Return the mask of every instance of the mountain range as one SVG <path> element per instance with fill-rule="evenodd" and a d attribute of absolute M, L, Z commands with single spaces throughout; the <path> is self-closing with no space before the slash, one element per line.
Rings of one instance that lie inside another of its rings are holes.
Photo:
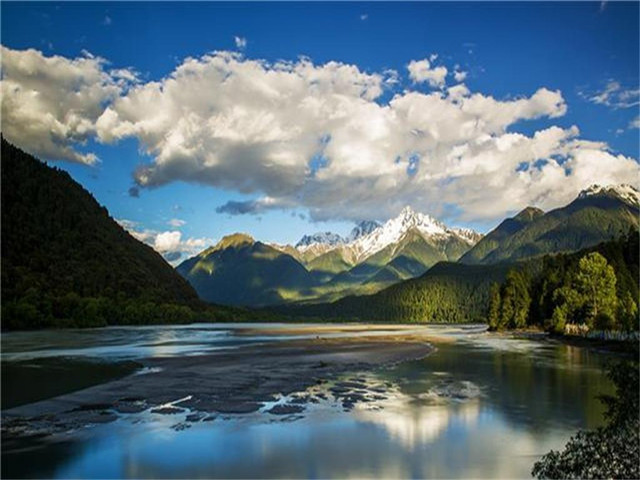
<path fill-rule="evenodd" d="M 631 261 L 622 260 L 615 240 L 634 230 L 636 243 L 640 212 L 639 191 L 631 185 L 592 186 L 582 191 L 569 205 L 546 212 L 529 206 L 484 236 L 470 230 L 449 227 L 429 216 L 407 208 L 383 224 L 371 221 L 359 223 L 347 237 L 327 232 L 304 236 L 295 246 L 263 243 L 243 234 L 230 235 L 177 267 L 177 273 L 150 247 L 138 241 L 117 224 L 86 190 L 64 172 L 43 163 L 2 140 L 2 329 L 142 323 L 160 323 L 253 318 L 259 313 L 205 305 L 201 300 L 216 304 L 247 306 L 271 306 L 294 315 L 307 315 L 411 321 L 430 319 L 457 321 L 482 318 L 490 284 L 501 281 L 510 269 L 524 265 L 533 270 L 555 255 L 598 248 L 624 273 L 623 263 L 631 265 L 630 274 L 619 278 L 620 285 L 634 284 L 637 279 L 637 249 L 631 241 Z M 604 241 L 614 247 L 602 247 Z"/>
<path fill-rule="evenodd" d="M 346 239 L 329 231 L 304 236 L 295 246 L 263 243 L 241 233 L 223 238 L 218 244 L 185 261 L 176 270 L 189 281 L 205 301 L 247 306 L 261 306 L 303 301 L 329 301 L 352 293 L 372 293 L 399 281 L 420 275 L 439 261 L 455 261 L 477 242 L 482 236 L 471 230 L 451 228 L 429 216 L 414 211 L 407 206 L 398 216 L 381 225 L 372 221 L 360 222 Z"/>
<path fill-rule="evenodd" d="M 594 185 L 581 192 L 575 200 L 563 207 L 546 212 L 536 207 L 527 207 L 513 217 L 505 220 L 485 236 L 468 229 L 452 228 L 429 216 L 405 207 L 398 216 L 382 224 L 372 221 L 360 222 L 346 238 L 331 232 L 321 232 L 303 237 L 295 246 L 263 243 L 243 234 L 236 234 L 223 238 L 218 244 L 183 262 L 176 268 L 194 287 L 202 299 L 216 303 L 256 307 L 295 303 L 313 303 L 330 302 L 349 295 L 373 294 L 390 286 L 421 276 L 439 262 L 458 262 L 462 264 L 507 264 L 548 254 L 576 251 L 622 235 L 632 228 L 638 228 L 639 191 L 631 185 L 600 186 Z M 505 268 L 496 269 L 504 274 Z"/>

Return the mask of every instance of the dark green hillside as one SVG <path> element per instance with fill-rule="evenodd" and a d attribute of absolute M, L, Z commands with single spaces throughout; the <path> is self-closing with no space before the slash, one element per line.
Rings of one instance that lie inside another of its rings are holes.
<path fill-rule="evenodd" d="M 287 295 L 296 295 L 315 284 L 315 277 L 291 256 L 260 242 L 255 242 L 249 235 L 235 234 L 224 238 L 216 245 L 185 261 L 177 267 L 177 271 L 189 281 L 203 300 L 216 303 L 232 305 L 249 306 L 271 305 L 285 301 Z"/>
<path fill-rule="evenodd" d="M 345 260 L 340 249 L 334 249 L 323 254 L 306 263 L 307 270 L 314 271 L 323 272 L 329 275 L 347 271 L 354 266 Z"/>
<path fill-rule="evenodd" d="M 566 324 L 583 324 L 592 329 L 601 330 L 638 330 L 639 268 L 639 254 L 640 248 L 637 230 L 630 230 L 627 235 L 572 254 L 548 255 L 537 262 L 541 267 L 534 276 L 527 272 L 511 271 L 505 283 L 493 287 L 488 310 L 489 324 L 494 329 L 523 327 L 527 325 L 536 325 L 562 333 Z"/>
<path fill-rule="evenodd" d="M 473 264 L 478 263 L 499 247 L 508 237 L 519 231 L 532 221 L 545 214 L 543 211 L 534 207 L 527 207 L 514 217 L 506 219 L 502 222 L 492 231 L 486 235 L 471 249 L 461 257 L 460 262 Z"/>
<path fill-rule="evenodd" d="M 515 229 L 507 228 L 507 223 L 519 217 L 507 220 L 483 239 L 460 260 L 464 263 L 481 263 L 485 264 L 524 259 L 551 253 L 572 252 L 624 235 L 630 228 L 638 229 L 640 212 L 637 202 L 617 196 L 606 190 L 600 193 L 579 197 L 567 206 L 549 212 L 543 215 L 534 215 Z"/>
<path fill-rule="evenodd" d="M 570 303 L 568 308 L 562 294 L 573 284 L 581 259 L 597 251 L 608 263 L 615 278 L 614 299 L 609 302 L 609 320 L 615 328 L 637 328 L 637 301 L 639 297 L 638 232 L 633 230 L 626 236 L 569 254 L 547 255 L 539 259 L 518 262 L 486 265 L 471 265 L 443 262 L 436 265 L 419 278 L 403 281 L 372 295 L 350 296 L 331 303 L 282 307 L 278 310 L 297 316 L 347 320 L 394 322 L 448 323 L 465 322 L 483 322 L 493 319 L 497 328 L 523 327 L 527 325 L 555 327 L 554 313 L 559 307 L 571 321 L 579 321 L 584 312 Z M 388 266 L 379 275 L 393 279 L 393 270 Z M 591 274 L 585 278 L 595 277 Z"/>
<path fill-rule="evenodd" d="M 366 321 L 402 322 L 429 322 L 448 323 L 481 321 L 485 320 L 490 286 L 494 282 L 501 282 L 509 269 L 509 265 L 472 266 L 446 262 L 440 262 L 419 278 L 408 280 L 392 286 L 373 295 L 347 297 L 332 303 L 284 308 L 282 309 L 294 315 Z"/>
<path fill-rule="evenodd" d="M 2 285 L 2 329 L 60 326 L 92 326 L 127 323 L 154 323 L 187 321 L 193 319 L 193 309 L 203 308 L 195 292 L 154 250 L 133 238 L 109 216 L 107 210 L 99 205 L 93 197 L 64 171 L 50 167 L 3 140 L 1 153 Z"/>

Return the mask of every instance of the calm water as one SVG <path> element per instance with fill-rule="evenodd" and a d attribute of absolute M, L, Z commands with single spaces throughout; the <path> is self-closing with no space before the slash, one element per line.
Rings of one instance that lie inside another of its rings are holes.
<path fill-rule="evenodd" d="M 577 429 L 600 425 L 603 411 L 595 396 L 611 389 L 602 369 L 608 357 L 593 351 L 545 342 L 504 338 L 481 332 L 479 328 L 420 327 L 436 337 L 437 350 L 427 358 L 364 374 L 369 381 L 390 384 L 388 397 L 372 403 L 359 404 L 348 413 L 332 400 L 309 405 L 304 413 L 283 418 L 264 413 L 221 416 L 212 422 L 192 424 L 190 428 L 180 430 L 185 415 L 160 415 L 148 413 L 125 415 L 115 422 L 89 428 L 49 442 L 3 452 L 3 477 L 22 476 L 55 478 L 244 477 L 375 477 L 464 478 L 527 477 L 537 457 L 553 448 L 559 449 Z M 59 332 L 39 332 L 2 335 L 2 359 L 4 363 L 67 356 L 99 357 L 113 360 L 134 359 L 146 356 L 197 354 L 221 348 L 241 348 L 245 345 L 311 336 L 364 335 L 368 332 L 287 332 L 288 326 L 262 334 L 258 324 L 249 333 L 236 327 L 214 325 L 190 327 L 115 328 Z M 381 329 L 371 334 L 390 333 Z"/>

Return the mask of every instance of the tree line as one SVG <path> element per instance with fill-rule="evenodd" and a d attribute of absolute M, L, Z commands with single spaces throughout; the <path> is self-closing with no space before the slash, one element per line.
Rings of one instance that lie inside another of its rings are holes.
<path fill-rule="evenodd" d="M 631 230 L 620 238 L 573 254 L 547 255 L 541 259 L 542 267 L 536 271 L 530 264 L 511 269 L 501 284 L 495 283 L 491 286 L 487 311 L 487 322 L 491 329 L 523 328 L 533 324 L 562 334 L 568 324 L 583 326 L 587 329 L 633 331 L 638 330 L 638 230 Z"/>
<path fill-rule="evenodd" d="M 48 166 L 2 139 L 1 200 L 2 235 L 1 244 L 2 328 L 6 330 L 54 327 L 92 327 L 120 324 L 181 323 L 197 320 L 235 320 L 247 315 L 235 309 L 208 306 L 201 302 L 192 288 L 156 251 L 135 239 L 111 218 L 106 210 L 66 172 Z"/>

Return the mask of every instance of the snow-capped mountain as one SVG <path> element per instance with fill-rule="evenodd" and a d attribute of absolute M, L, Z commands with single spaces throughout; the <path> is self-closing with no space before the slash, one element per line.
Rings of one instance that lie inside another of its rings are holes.
<path fill-rule="evenodd" d="M 342 236 L 331 232 L 320 232 L 310 235 L 304 235 L 301 239 L 295 246 L 297 248 L 303 250 L 315 244 L 319 244 L 331 246 L 339 245 L 345 243 L 345 241 Z"/>
<path fill-rule="evenodd" d="M 310 235 L 304 235 L 295 246 L 297 250 L 305 252 L 314 249 L 321 252 L 327 251 L 327 247 L 335 247 L 341 245 L 348 244 L 358 239 L 371 233 L 380 227 L 380 223 L 373 221 L 361 221 L 352 230 L 349 236 L 345 238 L 338 234 L 331 232 L 320 232 Z"/>
<path fill-rule="evenodd" d="M 640 206 L 640 191 L 635 187 L 629 184 L 623 184 L 602 186 L 595 184 L 579 192 L 578 198 L 582 199 L 595 196 L 609 196 L 616 197 L 625 202 L 633 206 Z"/>
<path fill-rule="evenodd" d="M 359 223 L 353 228 L 350 234 L 345 243 L 350 243 L 360 238 L 370 234 L 382 226 L 376 221 L 363 221 Z"/>
<path fill-rule="evenodd" d="M 296 244 L 295 249 L 299 252 L 304 254 L 308 260 L 335 250 L 349 263 L 357 264 L 391 245 L 399 244 L 409 232 L 416 232 L 426 241 L 443 246 L 450 240 L 461 242 L 470 248 L 481 239 L 482 235 L 470 229 L 460 228 L 450 228 L 441 222 L 428 215 L 416 212 L 409 207 L 405 207 L 398 216 L 389 220 L 383 226 L 374 221 L 363 221 L 358 224 L 347 238 L 330 232 L 319 233 L 312 235 L 306 235 Z"/>
<path fill-rule="evenodd" d="M 406 206 L 398 216 L 387 221 L 384 225 L 368 234 L 357 239 L 348 245 L 354 254 L 356 262 L 360 262 L 391 245 L 399 243 L 408 232 L 417 231 L 422 237 L 435 243 L 441 243 L 453 238 L 461 240 L 471 246 L 480 239 L 481 235 L 469 229 L 455 229 L 449 228 L 441 222 L 428 215 L 413 211 L 412 207 Z"/>
<path fill-rule="evenodd" d="M 471 229 L 467 228 L 451 228 L 450 231 L 458 235 L 462 240 L 466 241 L 469 245 L 473 245 L 482 239 L 483 235 Z"/>

